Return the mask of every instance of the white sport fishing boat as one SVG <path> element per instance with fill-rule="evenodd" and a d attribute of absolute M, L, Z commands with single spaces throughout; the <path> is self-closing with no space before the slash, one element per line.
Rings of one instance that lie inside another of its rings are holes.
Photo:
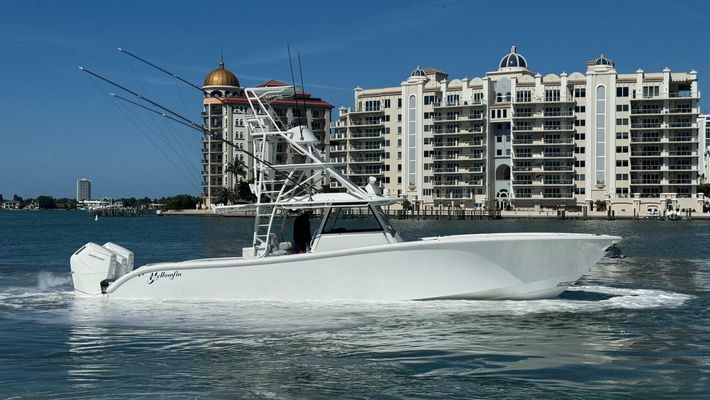
<path fill-rule="evenodd" d="M 404 201 L 382 192 L 373 177 L 365 188 L 359 188 L 337 169 L 343 165 L 324 160 L 313 132 L 301 126 L 283 131 L 270 112 L 269 101 L 296 95 L 295 87 L 245 89 L 253 115 L 248 121 L 255 155 L 253 192 L 257 200 L 256 204 L 212 206 L 215 213 L 226 214 L 252 210 L 255 214 L 252 246 L 243 248 L 241 257 L 232 257 L 149 264 L 133 269 L 133 252 L 111 242 L 103 246 L 89 242 L 71 256 L 71 270 L 76 295 L 128 299 L 220 299 L 331 300 L 340 299 L 377 301 L 452 299 L 534 299 L 555 297 L 579 279 L 604 256 L 606 250 L 621 238 L 613 236 L 587 234 L 531 233 L 477 234 L 431 237 L 404 242 L 381 208 Z M 316 209 L 323 211 L 321 222 L 311 236 L 308 217 L 297 218 L 293 225 L 297 243 L 286 241 L 285 219 L 297 209 L 301 213 Z M 345 191 L 337 193 L 321 193 L 316 189 L 332 180 L 338 181 Z M 286 149 L 287 164 L 276 164 L 277 145 Z"/>

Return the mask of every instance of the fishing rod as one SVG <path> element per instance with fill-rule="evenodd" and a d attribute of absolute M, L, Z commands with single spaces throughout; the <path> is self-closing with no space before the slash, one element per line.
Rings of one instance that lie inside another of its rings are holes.
<path fill-rule="evenodd" d="M 176 118 L 170 115 L 151 108 L 139 103 L 126 98 L 114 93 L 110 93 L 111 96 L 123 101 L 144 109 L 145 110 L 164 117 L 170 120 L 193 129 L 211 137 L 213 139 L 225 143 L 238 151 L 246 154 L 255 160 L 262 163 L 276 172 L 286 175 L 283 171 L 277 169 L 270 163 L 264 160 L 261 160 L 259 157 L 248 151 L 237 147 L 234 143 L 222 138 L 216 134 L 193 123 L 189 123 Z M 298 185 L 299 182 L 291 180 Z"/>
<path fill-rule="evenodd" d="M 171 72 L 143 58 L 138 56 L 131 52 L 127 50 L 122 48 L 117 48 L 120 52 L 129 56 L 149 66 L 178 80 L 199 91 L 204 95 L 208 96 L 215 99 L 224 105 L 229 104 L 225 100 L 220 97 L 213 97 L 206 91 L 202 88 L 183 78 L 174 73 Z M 275 115 L 276 120 L 278 120 L 281 125 L 285 127 L 286 126 L 279 116 Z M 295 85 L 294 87 L 294 94 L 295 92 Z M 298 104 L 296 99 L 297 106 Z"/>
<path fill-rule="evenodd" d="M 119 47 L 118 50 L 119 51 L 144 63 L 164 73 L 169 75 L 178 80 L 198 90 L 204 94 L 209 94 L 205 90 L 189 81 L 188 81 L 177 75 L 149 61 L 136 55 L 129 51 L 125 49 Z"/>
<path fill-rule="evenodd" d="M 227 144 L 236 150 L 245 154 L 266 166 L 295 184 L 299 187 L 313 193 L 319 190 L 312 185 L 300 182 L 284 172 L 277 169 L 270 162 L 260 159 L 259 157 L 248 151 L 238 147 L 233 143 L 222 138 L 209 130 L 168 108 L 144 96 L 113 81 L 83 67 L 79 67 L 80 70 L 128 93 L 139 99 L 144 101 L 155 107 L 156 107 L 166 112 L 161 112 L 141 104 L 122 97 L 112 93 L 114 97 L 130 103 L 184 125 L 208 135 L 214 139 Z M 307 188 L 302 185 L 307 185 Z"/>

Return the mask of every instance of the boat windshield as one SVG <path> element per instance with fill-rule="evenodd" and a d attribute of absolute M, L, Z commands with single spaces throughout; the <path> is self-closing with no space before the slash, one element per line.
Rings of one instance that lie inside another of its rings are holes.
<path fill-rule="evenodd" d="M 381 224 L 370 208 L 366 206 L 360 207 L 338 208 L 333 208 L 329 214 L 322 230 L 323 234 L 339 233 L 368 232 L 376 232 L 383 231 Z"/>

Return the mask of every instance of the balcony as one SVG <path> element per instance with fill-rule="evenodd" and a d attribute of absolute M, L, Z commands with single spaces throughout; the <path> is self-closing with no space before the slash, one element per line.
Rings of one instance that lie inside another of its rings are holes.
<path fill-rule="evenodd" d="M 367 146 L 351 146 L 349 150 L 349 151 L 353 152 L 354 151 L 367 151 L 371 152 L 375 151 L 379 151 L 383 150 L 383 146 L 381 145 L 369 145 Z"/>
<path fill-rule="evenodd" d="M 454 180 L 452 181 L 434 181 L 433 184 L 434 187 L 479 187 L 483 185 L 483 180 L 478 180 L 462 181 Z"/>
<path fill-rule="evenodd" d="M 631 153 L 631 157 L 661 157 L 661 152 L 662 151 L 659 150 L 655 151 L 632 151 Z"/>
<path fill-rule="evenodd" d="M 547 111 L 543 112 L 543 117 L 547 118 L 550 117 L 560 118 L 561 117 L 573 117 L 574 113 L 570 111 Z"/>
<path fill-rule="evenodd" d="M 382 133 L 352 133 L 349 138 L 351 140 L 357 140 L 376 139 L 381 139 L 384 137 Z"/>
<path fill-rule="evenodd" d="M 662 126 L 661 122 L 653 122 L 651 123 L 648 122 L 644 123 L 631 123 L 631 129 L 660 129 Z"/>
<path fill-rule="evenodd" d="M 660 171 L 661 169 L 661 165 L 659 164 L 633 164 L 629 167 L 631 171 Z"/>
<path fill-rule="evenodd" d="M 637 114 L 646 115 L 659 115 L 663 114 L 663 109 L 659 107 L 657 108 L 632 108 L 631 110 L 631 114 L 633 115 Z"/>
<path fill-rule="evenodd" d="M 656 135 L 652 136 L 640 136 L 632 135 L 631 138 L 631 143 L 657 143 L 661 142 L 661 137 Z"/>
<path fill-rule="evenodd" d="M 348 112 L 348 114 L 355 115 L 373 114 L 377 114 L 384 113 L 384 109 L 380 107 L 373 107 L 371 108 L 364 108 L 366 109 L 361 108 L 351 111 Z"/>
<path fill-rule="evenodd" d="M 658 179 L 631 179 L 631 184 L 634 185 L 661 185 L 661 181 L 659 177 Z"/>
<path fill-rule="evenodd" d="M 353 121 L 348 125 L 352 128 L 358 128 L 377 127 L 382 126 L 383 124 L 382 120 L 367 120 L 361 121 L 363 120 L 359 121 Z"/>
<path fill-rule="evenodd" d="M 687 107 L 682 107 L 680 108 L 671 108 L 666 111 L 669 112 L 667 113 L 676 115 L 681 114 L 697 114 L 697 113 L 693 108 Z"/>
<path fill-rule="evenodd" d="M 481 106 L 485 105 L 482 99 L 473 99 L 471 100 L 460 101 L 448 102 L 438 102 L 432 103 L 433 108 L 459 108 L 466 107 Z"/>
<path fill-rule="evenodd" d="M 670 179 L 668 180 L 668 184 L 673 185 L 686 185 L 697 184 L 697 181 L 692 179 L 686 178 L 688 179 Z"/>
<path fill-rule="evenodd" d="M 569 130 L 573 130 L 575 126 L 571 125 L 556 125 L 544 124 L 542 127 L 544 132 L 545 131 L 554 131 Z"/>
<path fill-rule="evenodd" d="M 543 165 L 542 170 L 546 172 L 574 172 L 574 167 L 573 165 L 565 166 L 549 166 Z"/>
<path fill-rule="evenodd" d="M 692 143 L 698 142 L 698 139 L 694 137 L 685 135 L 681 135 L 683 136 L 671 136 L 667 139 L 671 142 L 694 142 Z"/>
<path fill-rule="evenodd" d="M 347 138 L 347 134 L 343 133 L 337 133 L 335 134 L 331 134 L 330 137 L 331 142 L 333 141 L 346 140 Z"/>
<path fill-rule="evenodd" d="M 689 165 L 668 165 L 667 168 L 668 170 L 677 171 L 695 171 L 697 170 L 697 166 Z"/>
<path fill-rule="evenodd" d="M 384 162 L 383 158 L 377 157 L 353 157 L 352 159 L 351 157 L 349 163 L 356 164 L 383 164 Z"/>
<path fill-rule="evenodd" d="M 697 124 L 692 122 L 687 121 L 683 121 L 677 122 L 678 121 L 673 121 L 668 123 L 667 127 L 670 128 L 697 128 Z"/>
<path fill-rule="evenodd" d="M 679 157 L 694 156 L 698 155 L 696 151 L 688 150 L 672 150 L 668 152 L 668 156 L 671 157 Z"/>
<path fill-rule="evenodd" d="M 551 159 L 552 158 L 574 158 L 574 153 L 570 152 L 543 152 L 545 153 L 540 153 L 540 157 Z"/>
<path fill-rule="evenodd" d="M 352 172 L 346 175 L 351 176 L 375 176 L 382 175 L 383 170 L 379 169 L 365 169 L 361 170 L 352 170 Z"/>
<path fill-rule="evenodd" d="M 571 192 L 567 193 L 542 193 L 542 198 L 545 199 L 573 199 L 575 195 Z"/>

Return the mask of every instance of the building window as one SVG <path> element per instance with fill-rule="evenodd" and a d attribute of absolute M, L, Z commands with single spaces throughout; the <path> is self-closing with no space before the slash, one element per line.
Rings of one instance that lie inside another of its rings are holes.
<path fill-rule="evenodd" d="M 627 87 L 617 87 L 616 90 L 616 96 L 619 97 L 629 97 L 629 88 Z"/>
<path fill-rule="evenodd" d="M 616 139 L 628 139 L 629 137 L 629 133 L 627 132 L 617 132 L 616 135 Z"/>
<path fill-rule="evenodd" d="M 606 170 L 605 166 L 606 126 L 606 90 L 605 86 L 598 86 L 597 89 L 596 114 L 596 185 L 605 185 L 605 174 Z"/>
<path fill-rule="evenodd" d="M 586 140 L 586 134 L 584 133 L 575 133 L 575 140 Z"/>
<path fill-rule="evenodd" d="M 628 160 L 616 160 L 616 166 L 619 167 L 628 167 Z"/>
<path fill-rule="evenodd" d="M 416 97 L 412 95 L 409 97 L 408 106 L 408 171 L 409 185 L 417 185 L 416 162 L 417 158 L 416 137 L 417 139 L 416 130 L 416 116 L 417 112 L 416 101 Z"/>
<path fill-rule="evenodd" d="M 574 162 L 575 167 L 582 167 L 582 168 L 586 166 L 586 161 L 584 160 L 575 160 L 575 164 Z"/>
<path fill-rule="evenodd" d="M 629 110 L 629 105 L 627 104 L 618 104 L 616 107 L 616 111 L 619 112 L 628 112 Z"/>
<path fill-rule="evenodd" d="M 583 106 L 575 106 L 575 112 L 578 113 L 582 113 L 586 112 L 586 106 L 582 105 Z"/>
<path fill-rule="evenodd" d="M 516 102 L 531 102 L 531 91 L 529 90 L 518 90 L 516 93 Z"/>
<path fill-rule="evenodd" d="M 390 99 L 384 99 L 384 108 L 390 108 L 391 104 Z"/>
<path fill-rule="evenodd" d="M 646 98 L 651 98 L 658 97 L 659 95 L 659 86 L 647 86 L 643 87 L 643 97 Z"/>
<path fill-rule="evenodd" d="M 379 111 L 380 109 L 380 101 L 378 100 L 367 100 L 369 101 L 365 101 L 365 111 Z"/>
<path fill-rule="evenodd" d="M 401 108 L 402 106 L 402 99 L 400 98 L 396 99 L 398 100 L 398 108 Z"/>
<path fill-rule="evenodd" d="M 586 126 L 586 120 L 582 119 L 578 119 L 576 120 L 574 125 L 579 127 L 580 126 Z"/>
<path fill-rule="evenodd" d="M 582 87 L 578 88 L 575 88 L 574 91 L 574 97 L 577 98 L 581 98 L 586 97 L 586 88 Z"/>
<path fill-rule="evenodd" d="M 616 125 L 627 126 L 629 123 L 629 119 L 627 118 L 617 118 L 616 121 Z"/>
<path fill-rule="evenodd" d="M 545 92 L 545 101 L 549 102 L 560 101 L 560 89 L 558 88 L 556 89 L 546 89 Z"/>

